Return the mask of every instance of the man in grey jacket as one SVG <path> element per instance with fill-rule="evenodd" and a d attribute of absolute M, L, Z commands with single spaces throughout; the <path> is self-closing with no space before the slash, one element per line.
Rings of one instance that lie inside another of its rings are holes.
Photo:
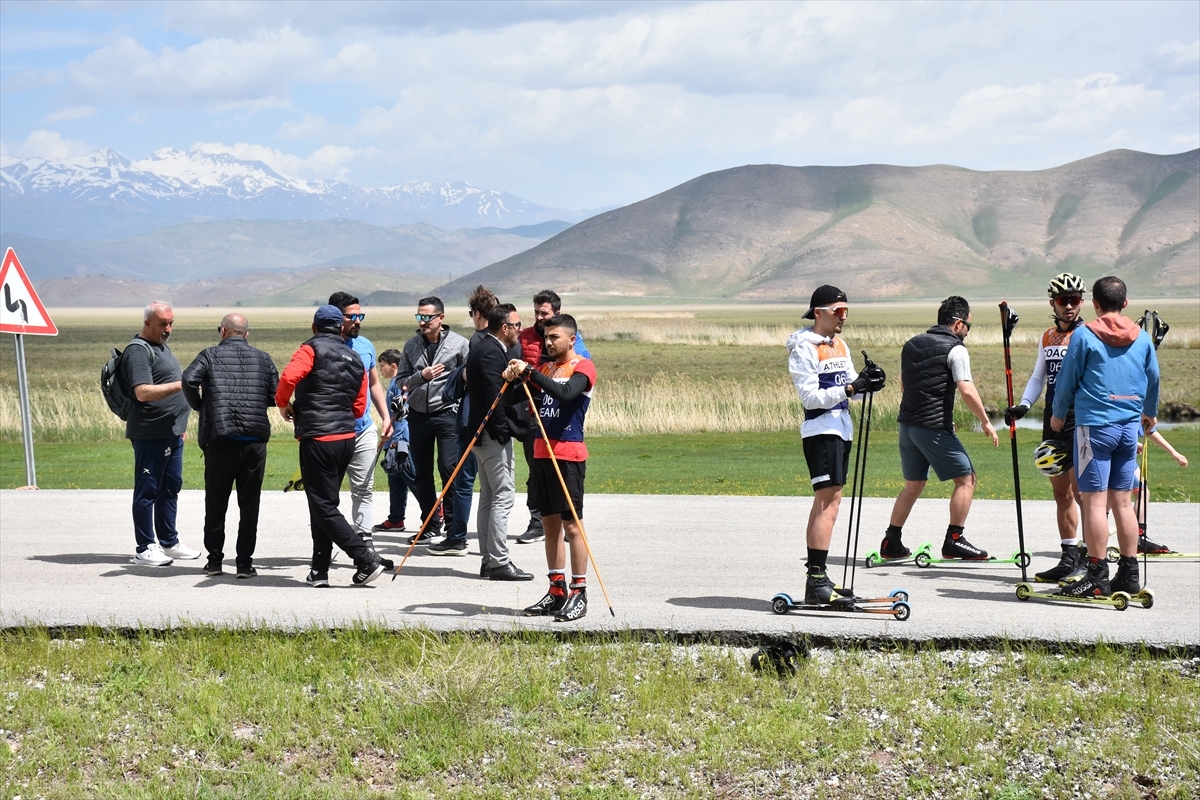
<path fill-rule="evenodd" d="M 398 372 L 399 382 L 409 387 L 410 454 L 416 474 L 416 484 L 413 491 L 421 508 L 422 521 L 428 518 L 436 503 L 437 495 L 433 474 L 434 453 L 436 447 L 438 468 L 444 486 L 454 469 L 459 457 L 456 417 L 457 405 L 446 402 L 443 397 L 444 385 L 450 373 L 465 363 L 469 349 L 468 340 L 444 326 L 444 305 L 439 298 L 431 296 L 419 300 L 416 317 L 420 329 L 404 346 Z M 422 536 L 415 534 L 409 541 L 425 542 L 441 534 L 442 522 L 435 517 Z"/>
<path fill-rule="evenodd" d="M 222 574 L 223 547 L 225 540 L 225 519 L 231 490 L 236 482 L 240 516 L 236 552 L 236 578 L 248 579 L 257 575 L 252 563 L 256 541 L 262 483 L 265 471 L 266 444 L 271 432 L 267 409 L 274 405 L 279 379 L 278 371 L 269 355 L 248 345 L 249 323 L 242 314 L 230 313 L 223 318 L 219 327 L 220 343 L 201 351 L 183 373 L 182 392 L 189 405 L 199 413 L 199 445 L 205 456 L 205 513 L 204 536 L 208 559 L 203 572 L 210 577 Z"/>

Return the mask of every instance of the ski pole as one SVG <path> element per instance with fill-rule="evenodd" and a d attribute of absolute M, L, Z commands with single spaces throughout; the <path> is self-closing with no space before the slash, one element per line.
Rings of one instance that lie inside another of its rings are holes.
<path fill-rule="evenodd" d="M 1021 570 L 1022 582 L 1027 582 L 1027 571 L 1026 566 L 1028 559 L 1025 549 L 1019 473 L 1019 461 L 1016 428 L 1016 420 L 1012 419 L 1009 426 L 1014 482 L 1015 499 L 1019 546 L 1018 564 Z M 1011 333 L 1020 319 L 1018 315 L 1010 309 L 1006 301 L 999 303 L 1002 324 L 1006 387 L 1008 407 L 1015 405 L 1011 359 Z"/>
<path fill-rule="evenodd" d="M 852 588 L 852 581 L 847 584 L 847 578 L 851 562 L 851 539 L 854 527 L 855 505 L 863 446 L 863 439 L 864 423 L 866 411 L 866 401 L 870 394 L 863 400 L 860 406 L 859 434 L 856 438 L 854 468 L 850 488 L 850 494 L 849 513 L 847 521 L 847 535 L 843 569 L 842 583 L 844 587 Z M 857 558 L 857 541 L 855 547 L 854 558 Z"/>
<path fill-rule="evenodd" d="M 842 585 L 852 590 L 854 585 L 861 519 L 862 498 L 865 488 L 866 457 L 869 439 L 871 415 L 873 404 L 873 392 L 868 392 L 863 400 L 860 411 L 859 430 L 855 450 L 855 464 L 851 483 L 850 512 L 848 519 L 846 553 L 844 560 Z M 861 351 L 864 358 L 864 371 L 875 365 L 865 351 Z M 851 555 L 851 536 L 853 532 L 853 555 Z M 847 570 L 849 570 L 849 581 L 847 584 Z"/>
<path fill-rule="evenodd" d="M 1141 470 L 1138 503 L 1139 509 L 1138 520 L 1140 529 L 1149 530 L 1142 527 L 1147 525 L 1148 511 L 1148 478 L 1149 432 L 1145 432 L 1143 439 L 1142 466 Z M 1148 548 L 1143 551 L 1143 566 L 1141 587 L 1145 588 L 1148 584 Z"/>
<path fill-rule="evenodd" d="M 873 408 L 873 402 L 874 392 L 869 392 L 864 400 L 865 406 L 865 431 L 863 437 L 863 448 L 862 469 L 856 496 L 857 500 L 857 507 L 855 513 L 854 543 L 849 588 L 853 589 L 859 549 L 859 539 L 862 515 L 862 504 L 865 493 L 865 481 L 867 465 L 867 458 L 869 451 L 869 440 Z"/>
<path fill-rule="evenodd" d="M 611 616 L 615 617 L 615 612 L 601 576 L 593 554 L 587 539 L 583 523 L 578 514 L 554 454 L 550 439 L 547 434 L 527 383 L 522 381 L 522 386 L 527 396 L 532 416 L 537 421 L 538 427 L 548 450 L 551 462 L 555 471 L 574 520 L 580 531 L 580 535 L 608 606 Z"/>
<path fill-rule="evenodd" d="M 499 392 L 484 416 L 479 427 L 461 456 L 449 479 L 444 482 L 442 491 L 433 505 L 429 514 L 424 521 L 419 531 L 414 537 L 400 563 L 395 568 L 392 579 L 394 581 L 429 524 L 435 515 L 445 496 L 452 487 L 453 483 L 461 468 L 483 431 L 492 414 L 498 405 L 509 385 L 509 381 L 504 381 Z"/>

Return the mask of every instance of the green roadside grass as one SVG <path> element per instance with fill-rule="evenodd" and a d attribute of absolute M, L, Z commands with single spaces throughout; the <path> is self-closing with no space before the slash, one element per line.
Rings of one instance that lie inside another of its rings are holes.
<path fill-rule="evenodd" d="M 811 493 L 798 433 L 763 434 L 745 433 L 702 433 L 681 435 L 609 436 L 589 439 L 588 492 L 593 493 L 803 496 Z M 79 443 L 48 442 L 35 444 L 38 486 L 48 489 L 132 489 L 132 450 L 127 440 Z M 1164 432 L 1173 445 L 1193 463 L 1185 470 L 1159 448 L 1151 446 L 1148 475 L 1154 501 L 1200 502 L 1200 426 L 1190 425 Z M 992 447 L 980 433 L 961 433 L 979 475 L 976 497 L 987 499 L 1013 499 L 1012 450 L 1005 431 L 1001 432 L 1000 447 Z M 902 486 L 896 431 L 872 431 L 867 456 L 865 496 L 895 497 Z M 1018 439 L 1023 499 L 1051 499 L 1049 483 L 1033 467 L 1032 452 L 1039 438 L 1036 431 L 1019 430 Z M 265 490 L 281 490 L 298 465 L 296 442 L 277 438 L 269 443 Z M 0 488 L 15 488 L 25 484 L 23 447 L 19 442 L 0 442 Z M 199 448 L 190 443 L 184 453 L 185 489 L 203 488 L 203 463 Z M 951 485 L 931 478 L 926 497 L 948 497 Z M 524 486 L 526 469 L 523 459 L 517 455 L 517 486 Z M 379 470 L 376 486 L 386 487 L 386 476 Z"/>
<path fill-rule="evenodd" d="M 814 650 L 792 678 L 751 671 L 748 649 L 624 637 L 602 640 L 524 633 L 511 636 L 438 635 L 414 628 L 396 632 L 370 628 L 282 633 L 194 628 L 160 634 L 75 631 L 54 639 L 43 630 L 12 629 L 0 633 L 0 690 L 6 696 L 0 741 L 0 795 L 7 797 L 215 798 L 220 797 L 337 798 L 373 795 L 415 798 L 981 797 L 1014 800 L 1046 797 L 1193 798 L 1200 789 L 1200 758 L 1194 744 L 1200 734 L 1200 660 L 1105 647 L 1056 654 L 1039 648 L 962 651 L 918 648 Z"/>

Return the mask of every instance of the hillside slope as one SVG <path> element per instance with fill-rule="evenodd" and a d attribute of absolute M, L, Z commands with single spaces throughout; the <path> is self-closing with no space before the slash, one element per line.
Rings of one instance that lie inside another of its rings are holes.
<path fill-rule="evenodd" d="M 746 166 L 705 175 L 643 201 L 587 219 L 548 241 L 439 288 L 446 295 L 462 294 L 480 282 L 503 294 L 526 294 L 548 286 L 565 293 L 737 298 L 804 301 L 816 284 L 833 281 L 856 298 L 933 296 L 988 287 L 1014 294 L 1039 294 L 1048 276 L 1067 269 L 1090 276 L 1116 270 L 1144 292 L 1193 294 L 1200 285 L 1200 150 L 1165 156 L 1118 150 L 1048 170 L 1029 172 L 976 172 L 951 166 L 903 167 L 880 165 L 825 167 Z"/>

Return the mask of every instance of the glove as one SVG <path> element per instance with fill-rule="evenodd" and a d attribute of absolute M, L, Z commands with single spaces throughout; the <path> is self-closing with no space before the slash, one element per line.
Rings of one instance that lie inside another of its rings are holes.
<path fill-rule="evenodd" d="M 867 376 L 868 380 L 867 389 L 868 392 L 878 392 L 884 390 L 886 383 L 886 374 L 883 369 L 876 364 L 872 362 L 865 367 L 862 374 Z"/>
<path fill-rule="evenodd" d="M 851 382 L 850 386 L 854 391 L 854 395 L 859 395 L 867 391 L 870 381 L 869 377 L 864 370 L 864 372 L 858 374 L 855 380 Z"/>
<path fill-rule="evenodd" d="M 1021 404 L 1006 408 L 1004 414 L 1004 421 L 1006 425 L 1011 426 L 1015 421 L 1024 417 L 1029 412 L 1029 406 Z"/>

